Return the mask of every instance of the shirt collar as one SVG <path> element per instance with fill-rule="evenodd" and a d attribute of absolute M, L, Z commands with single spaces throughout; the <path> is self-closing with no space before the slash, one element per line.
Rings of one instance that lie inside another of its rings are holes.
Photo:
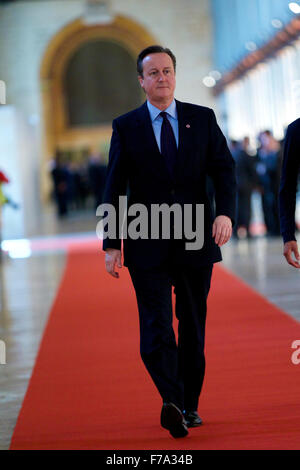
<path fill-rule="evenodd" d="M 152 122 L 158 117 L 161 111 L 161 110 L 156 107 L 153 105 L 147 100 L 147 104 L 151 119 Z M 169 106 L 169 107 L 164 110 L 167 113 L 172 117 L 175 119 L 177 119 L 177 115 L 176 102 L 174 98 L 172 102 Z"/>

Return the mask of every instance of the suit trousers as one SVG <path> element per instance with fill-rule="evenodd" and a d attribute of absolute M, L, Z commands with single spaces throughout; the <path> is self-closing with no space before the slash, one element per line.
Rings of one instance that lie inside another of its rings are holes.
<path fill-rule="evenodd" d="M 213 264 L 197 268 L 177 266 L 171 262 L 151 269 L 144 269 L 128 267 L 136 294 L 139 313 L 140 333 L 140 349 L 141 357 L 164 402 L 172 402 L 182 410 L 196 411 L 205 373 L 205 357 L 204 353 L 207 301 L 211 280 Z M 175 313 L 178 320 L 178 343 L 176 339 L 173 326 L 172 291 L 173 285 L 175 297 Z"/>

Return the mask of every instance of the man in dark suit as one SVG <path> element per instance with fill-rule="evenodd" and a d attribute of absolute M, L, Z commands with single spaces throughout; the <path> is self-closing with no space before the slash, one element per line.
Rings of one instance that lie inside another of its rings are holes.
<path fill-rule="evenodd" d="M 197 410 L 205 369 L 204 345 L 207 297 L 214 263 L 222 260 L 220 247 L 228 241 L 232 233 L 232 225 L 235 215 L 236 186 L 233 159 L 211 109 L 174 100 L 176 59 L 171 51 L 160 46 L 151 46 L 140 53 L 137 61 L 138 79 L 148 99 L 142 106 L 114 120 L 105 192 L 103 201 L 116 207 L 118 220 L 118 198 L 129 190 L 129 208 L 138 203 L 143 204 L 148 210 L 150 227 L 151 221 L 151 210 L 155 204 L 178 205 L 184 210 L 187 204 L 192 206 L 194 224 L 198 206 L 204 204 L 203 246 L 196 249 L 187 249 L 185 233 L 180 240 L 174 233 L 178 230 L 178 221 L 172 218 L 169 225 L 172 235 L 167 239 L 154 237 L 133 239 L 129 237 L 124 239 L 124 265 L 128 267 L 136 293 L 140 323 L 140 350 L 142 359 L 162 398 L 161 425 L 168 430 L 173 437 L 185 437 L 188 433 L 188 427 L 199 426 L 202 422 Z M 108 237 L 103 240 L 103 248 L 106 252 L 106 270 L 116 278 L 120 277 L 115 267 L 121 268 L 121 238 Z M 172 285 L 176 296 L 176 315 L 179 321 L 177 346 L 172 325 Z M 207 176 L 213 179 L 215 191 L 216 217 L 207 193 Z"/>
<path fill-rule="evenodd" d="M 300 257 L 297 243 L 295 235 L 296 230 L 295 221 L 296 197 L 298 180 L 300 165 L 300 118 L 289 125 L 286 134 L 284 145 L 284 151 L 279 196 L 280 220 L 281 231 L 284 243 L 284 256 L 289 264 L 296 268 L 300 268 Z"/>

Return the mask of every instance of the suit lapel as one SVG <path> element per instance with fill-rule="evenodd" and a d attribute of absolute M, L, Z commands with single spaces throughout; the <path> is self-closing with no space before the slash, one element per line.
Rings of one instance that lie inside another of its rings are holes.
<path fill-rule="evenodd" d="M 186 108 L 183 102 L 176 100 L 177 113 L 178 117 L 179 143 L 178 149 L 177 168 L 177 180 L 183 180 L 188 170 L 192 163 L 195 149 L 193 149 L 193 144 L 195 141 L 194 136 L 197 132 L 196 121 L 196 115 L 194 111 Z"/>

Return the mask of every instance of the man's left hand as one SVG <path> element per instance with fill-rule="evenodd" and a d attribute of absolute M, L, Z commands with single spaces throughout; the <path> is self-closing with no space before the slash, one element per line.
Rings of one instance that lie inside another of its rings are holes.
<path fill-rule="evenodd" d="M 230 218 L 226 216 L 221 215 L 217 217 L 216 218 L 213 224 L 213 228 L 212 235 L 214 239 L 215 237 L 215 243 L 220 247 L 228 242 L 232 234 L 232 222 Z"/>

